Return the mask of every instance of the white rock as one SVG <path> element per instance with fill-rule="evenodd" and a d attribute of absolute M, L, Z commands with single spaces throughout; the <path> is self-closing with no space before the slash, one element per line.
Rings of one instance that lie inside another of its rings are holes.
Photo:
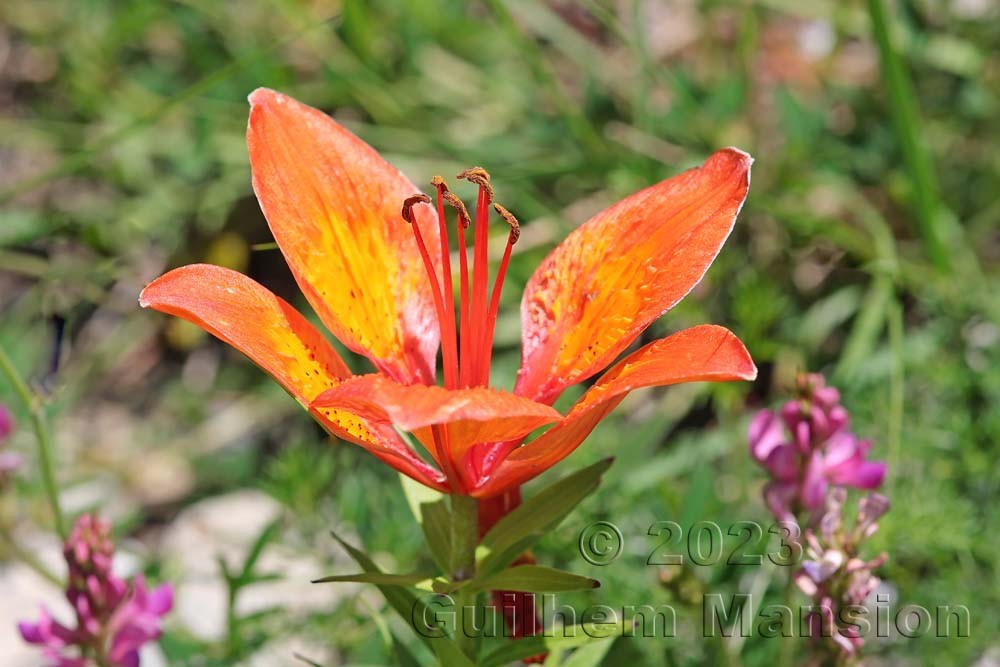
<path fill-rule="evenodd" d="M 32 622 L 37 620 L 40 607 L 44 605 L 57 620 L 68 623 L 72 617 L 72 612 L 61 591 L 30 568 L 20 563 L 12 562 L 0 568 L 0 591 L 4 591 L 0 599 L 0 653 L 5 667 L 36 667 L 40 664 L 38 648 L 25 643 L 18 632 L 17 623 L 23 620 Z M 60 577 L 65 571 L 62 560 L 60 543 L 55 538 L 40 534 L 18 536 L 20 543 Z"/>

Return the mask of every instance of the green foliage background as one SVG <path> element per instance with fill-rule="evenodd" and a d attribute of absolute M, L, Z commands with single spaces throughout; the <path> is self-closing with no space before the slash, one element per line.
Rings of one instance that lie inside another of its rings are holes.
<path fill-rule="evenodd" d="M 841 389 L 857 430 L 891 466 L 885 490 L 894 504 L 871 548 L 891 553 L 882 572 L 902 603 L 967 605 L 972 615 L 972 637 L 874 642 L 875 664 L 970 664 L 997 647 L 1000 583 L 996 461 L 1000 439 L 1000 303 L 996 299 L 1000 253 L 1000 9 L 996 2 L 793 2 L 784 0 L 567 2 L 414 0 L 369 2 L 36 1 L 0 5 L 0 340 L 32 384 L 51 399 L 58 444 L 58 477 L 67 490 L 100 478 L 131 500 L 117 528 L 152 545 L 151 573 L 170 578 L 170 564 L 155 559 L 156 534 L 185 507 L 204 497 L 246 487 L 265 489 L 287 508 L 281 540 L 322 556 L 337 551 L 325 528 L 348 525 L 372 552 L 390 555 L 403 571 L 428 562 L 394 474 L 354 447 L 328 443 L 295 404 L 244 359 L 196 330 L 136 306 L 140 287 L 167 268 L 196 260 L 237 267 L 302 306 L 288 273 L 252 197 L 244 138 L 248 92 L 268 85 L 330 112 L 420 183 L 479 163 L 492 172 L 499 199 L 526 224 L 504 293 L 494 383 L 509 388 L 518 364 L 518 291 L 545 253 L 572 228 L 608 203 L 699 162 L 715 148 L 735 144 L 756 156 L 750 195 L 732 237 L 701 286 L 646 334 L 646 340 L 700 322 L 722 323 L 743 338 L 762 371 L 755 385 L 681 386 L 634 395 L 561 467 L 562 473 L 612 453 L 619 458 L 598 494 L 541 544 L 538 561 L 601 578 L 600 591 L 566 599 L 579 604 L 683 604 L 692 591 L 732 593 L 757 582 L 774 602 L 783 600 L 785 571 L 716 566 L 674 573 L 643 564 L 657 542 L 645 533 L 652 521 L 768 521 L 759 496 L 764 477 L 746 453 L 745 430 L 751 409 L 777 403 L 798 368 L 825 372 Z M 171 663 L 236 664 L 258 646 L 295 633 L 326 644 L 344 665 L 391 662 L 376 598 L 347 598 L 336 609 L 293 623 L 274 613 L 239 620 L 225 646 L 203 646 L 173 625 L 162 643 Z M 778 654 L 776 641 L 710 642 L 700 639 L 698 607 L 682 613 L 679 638 L 615 643 L 604 664 L 770 664 Z M 30 461 L 5 509 L 8 522 L 49 524 L 26 427 L 11 444 Z M 624 555 L 606 568 L 590 567 L 577 553 L 577 533 L 597 518 L 614 521 L 627 537 Z M 0 385 L 0 401 L 16 405 L 8 387 Z"/>

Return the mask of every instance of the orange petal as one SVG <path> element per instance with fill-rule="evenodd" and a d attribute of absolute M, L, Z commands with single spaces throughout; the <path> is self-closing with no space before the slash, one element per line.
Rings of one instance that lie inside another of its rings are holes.
<path fill-rule="evenodd" d="M 687 329 L 644 346 L 618 363 L 584 394 L 564 420 L 529 443 L 513 451 L 498 467 L 486 483 L 471 494 L 480 497 L 489 497 L 527 481 L 567 456 L 586 438 L 597 424 L 613 410 L 630 391 L 644 387 L 703 381 L 754 380 L 757 370 L 742 342 L 727 329 L 713 325 L 702 325 Z"/>
<path fill-rule="evenodd" d="M 142 291 L 139 301 L 141 306 L 178 316 L 195 324 L 241 351 L 268 373 L 304 406 L 308 407 L 312 398 L 352 375 L 345 363 L 320 333 L 292 306 L 249 277 L 232 270 L 207 264 L 182 266 L 154 280 Z"/>
<path fill-rule="evenodd" d="M 349 440 L 361 445 L 376 457 L 402 473 L 423 484 L 442 492 L 449 492 L 446 476 L 439 470 L 427 464 L 407 446 L 389 424 L 380 423 L 376 424 L 343 410 L 313 407 L 310 411 L 314 418 L 332 435 Z M 362 429 L 372 437 L 371 442 L 362 442 L 348 434 Z"/>
<path fill-rule="evenodd" d="M 452 462 L 459 464 L 470 446 L 477 443 L 501 441 L 521 438 L 540 426 L 560 421 L 561 415 L 551 407 L 504 391 L 480 387 L 450 390 L 438 386 L 402 385 L 383 376 L 367 375 L 355 377 L 319 395 L 313 402 L 313 407 L 335 407 L 360 415 L 373 422 L 388 422 L 410 432 L 440 425 L 448 426 L 449 456 Z"/>
<path fill-rule="evenodd" d="M 439 332 L 432 291 L 411 229 L 401 217 L 402 201 L 420 190 L 373 149 L 325 114 L 272 90 L 258 89 L 250 95 L 251 110 L 247 134 L 254 189 L 272 232 L 306 298 L 331 332 L 348 348 L 371 359 L 379 369 L 404 383 L 432 383 Z M 439 244 L 435 210 L 424 203 L 413 208 L 428 248 Z"/>
<path fill-rule="evenodd" d="M 140 295 L 140 305 L 180 317 L 195 324 L 242 352 L 270 375 L 301 404 L 308 408 L 312 398 L 352 375 L 347 366 L 325 338 L 292 306 L 249 277 L 222 267 L 201 264 L 185 266 L 171 271 L 150 283 Z M 441 473 L 420 461 L 392 431 L 344 411 L 334 410 L 310 410 L 327 430 L 339 437 L 361 445 L 398 469 L 429 485 L 440 489 Z"/>
<path fill-rule="evenodd" d="M 522 302 L 523 358 L 515 392 L 545 402 L 553 402 L 565 387 L 587 379 L 612 362 L 653 321 L 679 302 L 701 279 L 728 236 L 748 191 L 751 156 L 731 147 L 714 153 L 703 165 L 634 194 L 592 218 L 567 237 L 538 268 L 526 287 Z"/>

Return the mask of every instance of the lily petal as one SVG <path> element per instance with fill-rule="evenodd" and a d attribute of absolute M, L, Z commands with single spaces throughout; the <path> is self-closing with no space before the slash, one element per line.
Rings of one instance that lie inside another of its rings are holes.
<path fill-rule="evenodd" d="M 731 147 L 715 153 L 702 165 L 634 194 L 589 220 L 567 237 L 541 264 L 527 284 L 522 302 L 522 361 L 515 392 L 551 404 L 565 387 L 586 380 L 613 361 L 652 322 L 675 305 L 700 281 L 731 231 L 748 190 L 752 157 Z"/>
<path fill-rule="evenodd" d="M 744 345 L 732 332 L 720 326 L 702 325 L 684 330 L 644 346 L 618 363 L 584 394 L 564 420 L 528 444 L 513 451 L 472 495 L 479 497 L 490 497 L 512 486 L 524 483 L 570 454 L 611 411 L 633 390 L 645 387 L 701 381 L 715 381 L 754 380 L 757 370 Z"/>
<path fill-rule="evenodd" d="M 432 383 L 439 332 L 433 295 L 412 231 L 399 214 L 404 200 L 420 190 L 369 146 L 327 115 L 273 90 L 259 89 L 250 94 L 251 109 L 247 133 L 254 190 L 274 236 L 301 290 L 327 328 L 350 350 L 368 357 L 381 371 L 404 383 Z M 425 242 L 432 248 L 439 242 L 436 211 L 424 203 L 413 208 Z"/>
<path fill-rule="evenodd" d="M 139 301 L 141 305 L 188 320 L 242 352 L 269 374 L 306 408 L 313 397 L 352 374 L 345 363 L 327 341 L 295 308 L 252 279 L 238 272 L 214 265 L 194 264 L 174 269 L 150 283 L 140 294 Z"/>
<path fill-rule="evenodd" d="M 448 425 L 449 453 L 452 461 L 459 464 L 470 446 L 477 443 L 509 440 L 523 437 L 538 427 L 560 421 L 561 415 L 550 406 L 500 390 L 481 387 L 450 390 L 438 386 L 404 385 L 380 375 L 366 375 L 353 378 L 319 395 L 312 403 L 315 408 L 330 407 L 349 411 L 373 422 L 389 422 L 404 430 L 413 432 L 433 426 Z"/>
<path fill-rule="evenodd" d="M 195 324 L 243 353 L 272 377 L 302 405 L 308 409 L 313 397 L 351 376 L 349 369 L 327 340 L 292 306 L 249 277 L 226 268 L 203 264 L 180 267 L 156 279 L 142 291 L 139 301 L 140 305 L 180 317 Z M 421 461 L 393 431 L 342 410 L 311 410 L 311 414 L 333 435 L 362 446 L 403 472 L 428 485 L 440 488 L 441 474 Z"/>

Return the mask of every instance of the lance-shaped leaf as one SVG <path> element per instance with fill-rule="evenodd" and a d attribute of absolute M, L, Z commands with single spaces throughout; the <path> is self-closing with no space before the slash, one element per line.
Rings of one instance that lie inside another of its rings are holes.
<path fill-rule="evenodd" d="M 533 593 L 551 593 L 593 589 L 600 587 L 600 581 L 591 578 L 544 566 L 534 565 L 521 565 L 502 570 L 489 576 L 477 577 L 462 587 L 471 591 L 493 590 L 518 591 Z"/>
<path fill-rule="evenodd" d="M 425 573 L 403 574 L 395 574 L 380 572 L 364 572 L 344 575 L 333 575 L 312 580 L 311 583 L 334 583 L 345 582 L 392 585 L 399 586 L 416 586 L 425 582 L 429 585 L 434 575 Z"/>
<path fill-rule="evenodd" d="M 427 543 L 435 562 L 443 571 L 447 572 L 451 566 L 452 554 L 451 513 L 444 499 L 429 503 L 421 504 L 421 512 L 423 519 L 421 526 Z"/>
<path fill-rule="evenodd" d="M 422 528 L 428 546 L 435 562 L 444 572 L 449 570 L 451 561 L 451 535 L 450 531 L 451 517 L 446 496 L 417 483 L 411 478 L 401 474 L 400 481 L 412 513 Z"/>
<path fill-rule="evenodd" d="M 409 624 L 414 623 L 418 618 L 422 621 L 434 617 L 427 610 L 426 604 L 411 591 L 402 586 L 391 584 L 375 584 L 394 610 Z M 471 664 L 454 642 L 446 636 L 436 634 L 443 632 L 443 628 L 431 627 L 419 629 L 414 626 L 414 631 L 441 660 L 443 664 L 456 665 L 456 667 L 471 667 Z M 330 533 L 366 573 L 381 573 L 381 571 L 369 556 L 340 538 L 334 531 Z"/>
<path fill-rule="evenodd" d="M 483 538 L 477 551 L 479 562 L 477 568 L 478 576 L 489 576 L 504 568 L 547 533 L 556 527 L 571 510 L 598 487 L 602 475 L 610 466 L 614 459 L 608 458 L 592 465 L 562 479 L 526 500 L 494 525 Z"/>
<path fill-rule="evenodd" d="M 579 625 L 570 625 L 562 628 L 556 636 L 535 635 L 510 642 L 488 653 L 479 660 L 480 667 L 504 667 L 524 658 L 546 653 L 557 656 L 566 651 L 576 647 L 588 647 L 592 646 L 609 647 L 624 631 L 622 624 L 612 628 L 602 628 L 602 633 L 597 636 L 588 635 L 588 630 Z"/>

